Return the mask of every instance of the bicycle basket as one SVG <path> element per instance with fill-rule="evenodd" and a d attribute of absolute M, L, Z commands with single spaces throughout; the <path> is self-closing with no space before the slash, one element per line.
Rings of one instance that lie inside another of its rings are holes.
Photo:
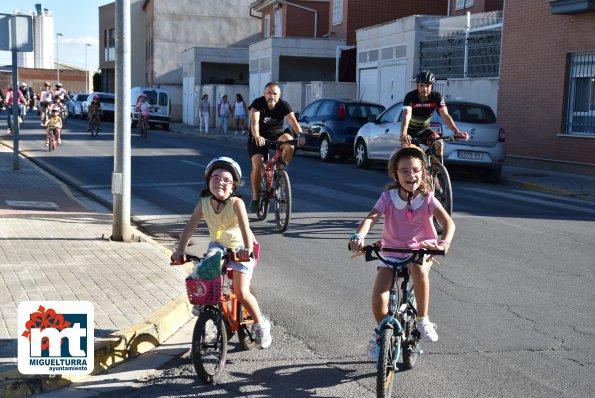
<path fill-rule="evenodd" d="M 214 305 L 219 303 L 222 291 L 223 275 L 211 280 L 194 279 L 187 277 L 185 281 L 187 294 L 190 303 L 194 305 Z"/>

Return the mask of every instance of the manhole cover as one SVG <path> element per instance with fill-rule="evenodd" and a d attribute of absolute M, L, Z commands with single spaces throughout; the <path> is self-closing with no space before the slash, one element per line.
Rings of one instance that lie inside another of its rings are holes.
<path fill-rule="evenodd" d="M 15 208 L 38 209 L 57 209 L 58 205 L 53 202 L 31 201 L 25 201 L 5 200 L 5 203 L 10 206 Z"/>

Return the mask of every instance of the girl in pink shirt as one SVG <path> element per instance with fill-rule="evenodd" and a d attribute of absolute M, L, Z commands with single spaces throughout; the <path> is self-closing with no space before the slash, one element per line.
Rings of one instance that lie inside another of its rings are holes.
<path fill-rule="evenodd" d="M 430 190 L 426 166 L 427 159 L 423 151 L 415 146 L 403 147 L 393 154 L 388 165 L 388 174 L 395 182 L 389 185 L 368 215 L 362 222 L 350 241 L 351 249 L 359 252 L 365 245 L 364 238 L 372 227 L 384 215 L 384 224 L 382 238 L 384 246 L 392 248 L 404 248 L 417 249 L 421 248 L 447 250 L 454 234 L 455 226 L 451 218 Z M 423 265 L 409 262 L 409 271 L 412 277 L 418 313 L 417 320 L 417 328 L 425 341 L 433 342 L 439 340 L 434 325 L 428 319 L 429 295 L 429 270 L 432 262 L 424 261 Z M 392 280 L 392 270 L 385 264 L 380 262 L 372 293 L 372 310 L 377 324 L 387 315 L 390 285 Z M 376 356 L 376 333 L 375 331 L 368 347 L 368 356 L 373 360 Z M 443 227 L 442 240 L 437 241 L 437 233 L 432 220 L 434 216 Z"/>

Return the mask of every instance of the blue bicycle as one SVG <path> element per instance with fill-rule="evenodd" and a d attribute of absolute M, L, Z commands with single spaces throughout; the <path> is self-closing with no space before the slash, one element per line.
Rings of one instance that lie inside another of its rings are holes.
<path fill-rule="evenodd" d="M 425 254 L 436 255 L 445 255 L 444 250 L 433 250 L 421 249 L 417 250 L 389 248 L 382 246 L 381 241 L 371 245 L 366 245 L 362 250 L 365 255 L 365 261 L 381 260 L 392 268 L 392 282 L 389 295 L 388 314 L 379 324 L 377 330 L 378 355 L 377 360 L 377 398 L 389 398 L 392 393 L 395 372 L 398 371 L 397 363 L 402 354 L 403 366 L 406 370 L 412 369 L 415 365 L 419 354 L 423 353 L 420 343 L 421 339 L 416 323 L 417 310 L 413 286 L 408 270 L 408 263 L 412 262 L 421 263 Z M 382 256 L 381 252 L 405 253 L 410 255 L 395 261 L 389 260 Z M 400 287 L 397 282 L 402 279 Z"/>

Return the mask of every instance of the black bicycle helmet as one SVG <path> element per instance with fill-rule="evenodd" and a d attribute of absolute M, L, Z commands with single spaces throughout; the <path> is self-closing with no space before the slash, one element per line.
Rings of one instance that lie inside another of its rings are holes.
<path fill-rule="evenodd" d="M 416 82 L 419 83 L 430 84 L 434 84 L 436 80 L 434 74 L 428 70 L 423 70 L 417 74 L 416 78 Z"/>
<path fill-rule="evenodd" d="M 242 186 L 242 174 L 241 169 L 238 163 L 234 160 L 228 157 L 218 157 L 211 160 L 208 164 L 205 170 L 205 179 L 207 183 L 211 174 L 215 169 L 220 168 L 226 169 L 228 171 L 232 174 L 236 186 Z"/>

